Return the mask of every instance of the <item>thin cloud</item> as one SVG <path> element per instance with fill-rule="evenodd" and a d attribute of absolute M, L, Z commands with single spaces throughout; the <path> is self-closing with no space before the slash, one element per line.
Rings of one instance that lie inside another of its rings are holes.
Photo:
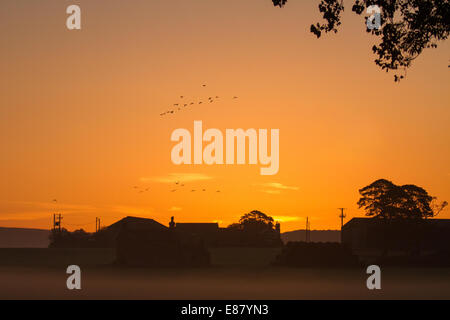
<path fill-rule="evenodd" d="M 287 222 L 298 221 L 302 219 L 300 217 L 290 216 L 273 216 L 273 219 L 278 222 Z"/>
<path fill-rule="evenodd" d="M 213 177 L 205 175 L 206 174 L 192 173 L 171 173 L 166 176 L 154 177 L 141 177 L 140 180 L 142 182 L 149 182 L 172 183 L 179 182 L 183 183 L 188 182 L 201 181 L 213 179 Z"/>
<path fill-rule="evenodd" d="M 285 190 L 299 190 L 299 187 L 293 186 L 287 186 L 280 183 L 274 182 L 270 182 L 272 183 L 263 183 L 262 186 L 270 188 Z"/>
<path fill-rule="evenodd" d="M 180 211 L 183 209 L 180 207 L 173 206 L 168 210 L 171 211 Z"/>
<path fill-rule="evenodd" d="M 264 187 L 264 189 L 260 191 L 270 194 L 279 194 L 284 190 L 290 190 L 295 191 L 299 190 L 299 187 L 294 186 L 290 186 L 284 185 L 280 183 L 274 182 L 272 182 L 268 183 L 264 183 L 259 185 Z"/>
<path fill-rule="evenodd" d="M 0 204 L 0 219 L 5 220 L 32 220 L 46 218 L 50 218 L 54 212 L 61 212 L 67 215 L 74 215 L 78 214 L 96 212 L 97 208 L 90 205 L 86 205 L 59 203 L 55 204 L 54 202 L 39 202 L 19 201 L 15 202 L 7 201 L 2 201 Z"/>
<path fill-rule="evenodd" d="M 261 191 L 269 194 L 280 194 L 281 192 L 281 190 L 276 190 L 266 189 L 268 190 L 263 190 Z"/>
<path fill-rule="evenodd" d="M 0 220 L 33 220 L 47 218 L 51 221 L 51 217 L 55 212 L 63 214 L 65 217 L 76 218 L 82 218 L 87 216 L 98 215 L 112 217 L 122 217 L 125 215 L 147 215 L 153 213 L 155 209 L 148 207 L 139 207 L 116 205 L 90 205 L 63 203 L 56 203 L 48 201 L 50 202 L 0 202 Z"/>

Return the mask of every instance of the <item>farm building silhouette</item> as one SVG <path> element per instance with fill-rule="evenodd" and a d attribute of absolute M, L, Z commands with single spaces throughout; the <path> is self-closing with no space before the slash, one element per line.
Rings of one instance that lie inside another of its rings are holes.
<path fill-rule="evenodd" d="M 143 266 L 204 266 L 210 263 L 208 248 L 213 247 L 240 247 L 244 246 L 265 247 L 278 246 L 282 245 L 279 226 L 274 230 L 257 234 L 240 230 L 219 227 L 218 223 L 179 223 L 172 217 L 168 227 L 152 219 L 127 216 L 93 235 L 95 246 L 100 247 L 116 247 L 117 262 L 124 265 Z"/>
<path fill-rule="evenodd" d="M 450 242 L 450 219 L 395 219 L 389 220 L 377 218 L 353 218 L 342 227 L 342 239 L 343 245 L 347 247 L 355 254 L 361 257 L 368 256 L 384 258 L 379 262 L 388 261 L 398 265 L 402 263 L 412 265 L 416 265 L 421 263 L 432 265 L 450 265 L 450 249 L 448 245 Z"/>

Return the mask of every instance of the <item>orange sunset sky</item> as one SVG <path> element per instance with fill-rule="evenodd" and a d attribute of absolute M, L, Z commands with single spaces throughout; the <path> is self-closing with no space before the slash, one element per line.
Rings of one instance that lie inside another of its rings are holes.
<path fill-rule="evenodd" d="M 312 229 L 339 229 L 338 207 L 347 207 L 348 218 L 365 215 L 357 208 L 358 190 L 380 177 L 398 184 L 417 184 L 441 200 L 450 200 L 450 105 L 449 42 L 440 43 L 437 49 L 427 50 L 417 59 L 401 83 L 394 83 L 392 74 L 383 72 L 374 64 L 371 46 L 376 39 L 365 32 L 364 18 L 351 13 L 349 0 L 340 32 L 317 39 L 309 31 L 310 24 L 321 20 L 316 1 L 290 1 L 284 9 L 274 8 L 270 0 L 221 1 L 187 0 L 158 1 L 141 0 L 121 1 L 1 0 L 0 5 L 0 178 L 0 226 L 50 228 L 53 212 L 63 213 L 63 226 L 70 230 L 81 228 L 93 232 L 97 216 L 105 226 L 127 215 L 149 217 L 167 225 L 171 216 L 182 222 L 219 222 L 222 227 L 238 220 L 241 215 L 256 208 L 281 221 L 282 231 L 304 228 L 306 215 L 310 217 Z M 260 176 L 259 165 L 173 165 L 169 154 L 175 143 L 170 141 L 171 132 L 179 127 L 193 131 L 193 120 L 202 120 L 204 129 L 264 128 L 280 130 L 280 169 L 276 176 Z M 66 6 L 77 4 L 82 8 L 82 31 L 66 30 Z M 212 104 L 197 105 L 167 117 L 158 116 L 176 103 L 195 102 L 217 95 L 221 97 Z M 439 217 L 450 218 L 448 208 Z M 177 188 L 175 180 L 186 186 Z"/>

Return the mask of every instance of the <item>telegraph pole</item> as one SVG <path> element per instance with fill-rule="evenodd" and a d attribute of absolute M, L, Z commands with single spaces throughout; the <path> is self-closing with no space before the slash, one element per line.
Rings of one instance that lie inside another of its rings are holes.
<path fill-rule="evenodd" d="M 97 233 L 100 229 L 100 218 L 96 217 L 96 231 Z"/>
<path fill-rule="evenodd" d="M 61 214 L 54 214 L 53 217 L 53 230 L 56 230 L 58 227 L 58 231 L 61 232 L 61 223 L 62 219 L 63 219 Z"/>
<path fill-rule="evenodd" d="M 341 219 L 341 232 L 344 224 L 344 218 L 347 216 L 344 214 L 344 210 L 347 208 L 339 208 L 337 209 L 341 210 L 341 214 L 339 216 Z"/>
<path fill-rule="evenodd" d="M 61 214 L 58 214 L 58 219 L 57 223 L 58 223 L 59 232 L 61 232 L 61 224 L 62 218 Z"/>
<path fill-rule="evenodd" d="M 347 216 L 344 214 L 344 210 L 347 208 L 339 208 L 337 209 L 341 210 L 341 214 L 339 216 L 341 219 L 341 243 L 343 243 L 343 232 L 344 218 Z"/>
<path fill-rule="evenodd" d="M 308 217 L 306 218 L 305 233 L 305 242 L 308 242 Z"/>
<path fill-rule="evenodd" d="M 307 244 L 310 240 L 310 233 L 309 235 L 310 227 L 309 219 L 307 216 L 306 221 L 305 236 L 305 242 L 307 242 Z"/>

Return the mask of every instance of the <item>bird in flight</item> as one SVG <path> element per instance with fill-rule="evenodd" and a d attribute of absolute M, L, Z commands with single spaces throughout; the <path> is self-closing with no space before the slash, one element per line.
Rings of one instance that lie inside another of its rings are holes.
<path fill-rule="evenodd" d="M 192 101 L 190 102 L 186 101 L 186 103 L 174 103 L 173 106 L 176 107 L 172 110 L 168 110 L 165 112 L 159 114 L 161 117 L 170 115 L 171 114 L 177 113 L 183 109 L 183 107 L 185 108 L 191 105 L 191 106 L 196 104 L 200 105 L 203 104 L 203 101 Z M 204 103 L 210 103 L 217 102 L 216 100 L 220 98 L 217 94 L 216 96 L 211 96 L 206 99 L 206 97 L 203 99 L 205 99 Z M 187 97 L 185 96 L 180 94 L 179 98 L 184 99 Z M 238 96 L 233 96 L 232 99 L 238 99 Z M 206 87 L 208 85 L 204 84 L 201 84 L 202 87 Z M 204 98 L 200 98 L 198 99 L 202 99 Z"/>

